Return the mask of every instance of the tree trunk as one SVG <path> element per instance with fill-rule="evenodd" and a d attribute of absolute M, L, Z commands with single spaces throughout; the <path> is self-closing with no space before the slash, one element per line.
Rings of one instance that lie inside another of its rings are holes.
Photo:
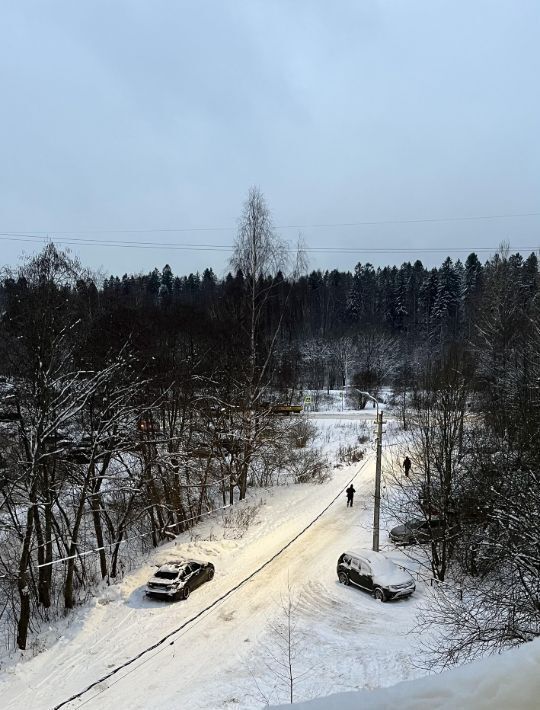
<path fill-rule="evenodd" d="M 100 504 L 99 495 L 96 493 L 90 496 L 90 502 L 95 532 L 100 564 L 100 572 L 103 580 L 107 575 L 107 561 L 104 546 L 103 530 L 100 512 Z"/>
<path fill-rule="evenodd" d="M 53 543 L 52 539 L 53 525 L 53 517 L 52 506 L 53 502 L 49 495 L 46 502 L 45 511 L 45 558 L 44 560 L 45 566 L 41 569 L 43 573 L 43 579 L 46 584 L 49 601 L 49 607 L 51 603 L 50 594 L 52 579 L 53 568 L 51 563 L 53 559 Z"/>
<path fill-rule="evenodd" d="M 46 561 L 46 550 L 47 544 L 45 541 L 42 529 L 38 505 L 33 507 L 34 522 L 34 526 L 36 534 L 36 539 L 38 544 L 37 548 L 38 568 L 38 603 L 47 609 L 51 606 L 49 578 L 48 571 L 50 571 L 50 565 L 45 567 Z"/>
<path fill-rule="evenodd" d="M 73 584 L 73 580 L 75 569 L 75 565 L 77 554 L 77 545 L 79 532 L 87 499 L 87 492 L 90 481 L 95 479 L 95 466 L 92 461 L 89 465 L 80 495 L 79 502 L 72 530 L 67 563 L 66 577 L 64 587 L 64 597 L 65 609 L 70 609 L 74 607 Z"/>
<path fill-rule="evenodd" d="M 30 558 L 30 549 L 33 532 L 35 503 L 32 503 L 27 511 L 26 530 L 23 541 L 18 571 L 17 585 L 20 599 L 20 609 L 17 627 L 17 644 L 19 649 L 26 650 L 28 629 L 30 620 L 30 595 L 28 585 L 28 566 Z"/>

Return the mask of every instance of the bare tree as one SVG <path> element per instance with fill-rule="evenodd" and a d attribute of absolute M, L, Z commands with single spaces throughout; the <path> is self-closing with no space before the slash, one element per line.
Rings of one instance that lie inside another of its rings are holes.
<path fill-rule="evenodd" d="M 287 267 L 287 245 L 274 233 L 270 212 L 262 194 L 258 187 L 251 187 L 245 203 L 230 265 L 237 270 L 241 271 L 247 283 L 248 296 L 249 336 L 249 361 L 248 400 L 252 403 L 257 395 L 257 385 L 265 374 L 266 361 L 259 363 L 257 338 L 262 310 L 272 288 L 276 274 Z M 265 281 L 270 276 L 270 283 Z"/>
<path fill-rule="evenodd" d="M 467 398 L 470 390 L 469 377 L 461 370 L 458 359 L 450 359 L 445 362 L 433 364 L 425 374 L 416 407 L 409 411 L 409 423 L 388 473 L 392 486 L 388 488 L 389 506 L 393 516 L 403 523 L 413 519 L 424 519 L 430 547 L 431 572 L 437 580 L 444 580 L 451 562 L 458 533 L 457 516 L 465 472 L 463 464 L 464 456 L 464 430 Z M 411 474 L 407 477 L 403 475 L 401 458 L 406 452 L 412 460 Z"/>
<path fill-rule="evenodd" d="M 348 336 L 343 336 L 330 344 L 331 351 L 335 362 L 337 366 L 339 374 L 340 385 L 344 386 L 348 384 L 358 359 L 357 348 L 352 338 Z"/>
<path fill-rule="evenodd" d="M 304 654 L 307 637 L 300 625 L 298 610 L 298 600 L 291 585 L 288 580 L 287 589 L 281 596 L 278 616 L 267 625 L 268 637 L 262 643 L 263 661 L 271 676 L 275 685 L 274 690 L 278 692 L 276 700 L 280 700 L 284 695 L 292 705 L 298 685 L 307 678 L 313 669 L 305 667 Z M 270 702 L 272 693 L 264 692 L 259 681 L 257 687 L 265 702 Z"/>
<path fill-rule="evenodd" d="M 309 339 L 303 342 L 301 349 L 304 386 L 314 391 L 314 400 L 313 404 L 318 408 L 320 395 L 324 388 L 329 388 L 330 378 L 330 365 L 333 358 L 331 344 L 321 340 L 313 339 Z"/>
<path fill-rule="evenodd" d="M 397 371 L 401 358 L 398 340 L 394 337 L 373 331 L 365 332 L 359 339 L 357 347 L 356 370 L 354 377 L 353 384 L 362 389 L 367 390 L 376 395 L 383 384 Z"/>
<path fill-rule="evenodd" d="M 243 403 L 243 419 L 241 436 L 243 444 L 237 480 L 241 500 L 246 496 L 249 466 L 258 441 L 266 425 L 260 411 L 261 396 L 270 378 L 270 364 L 281 326 L 282 316 L 273 332 L 263 339 L 263 316 L 265 307 L 275 287 L 281 280 L 281 272 L 287 268 L 287 246 L 274 232 L 270 212 L 261 191 L 253 186 L 244 205 L 231 262 L 232 268 L 242 272 L 245 281 L 246 305 L 245 323 L 241 322 L 248 341 L 247 353 L 248 363 L 244 376 L 239 383 L 241 390 L 240 399 Z"/>
<path fill-rule="evenodd" d="M 538 456 L 535 445 L 528 451 L 516 449 L 514 443 L 491 433 L 484 423 L 475 425 L 468 433 L 467 442 L 468 452 L 462 463 L 463 472 L 454 523 L 458 533 L 453 552 L 451 578 L 462 590 L 458 597 L 450 587 L 441 589 L 435 594 L 429 607 L 425 609 L 421 619 L 422 626 L 430 624 L 435 634 L 428 646 L 428 663 L 440 667 L 464 662 L 532 640 L 540 635 L 540 551 L 537 532 L 540 515 L 540 478 L 538 472 Z"/>

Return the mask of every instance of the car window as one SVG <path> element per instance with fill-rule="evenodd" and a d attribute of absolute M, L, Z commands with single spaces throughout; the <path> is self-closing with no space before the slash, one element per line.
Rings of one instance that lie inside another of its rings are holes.
<path fill-rule="evenodd" d="M 345 555 L 343 555 L 342 562 L 344 564 L 349 564 L 351 563 L 351 559 L 349 556 Z"/>
<path fill-rule="evenodd" d="M 171 580 L 175 579 L 176 578 L 178 573 L 176 572 L 164 570 L 158 570 L 155 575 L 155 577 L 160 578 Z"/>
<path fill-rule="evenodd" d="M 360 568 L 360 572 L 363 574 L 371 574 L 371 570 L 367 562 L 363 561 L 361 561 Z"/>
<path fill-rule="evenodd" d="M 190 568 L 191 566 L 192 571 L 196 571 L 200 569 L 200 565 L 197 563 L 191 563 Z"/>

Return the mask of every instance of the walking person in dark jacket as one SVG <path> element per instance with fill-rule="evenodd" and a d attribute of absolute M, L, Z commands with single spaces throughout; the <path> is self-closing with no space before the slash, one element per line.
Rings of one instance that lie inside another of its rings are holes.
<path fill-rule="evenodd" d="M 409 477 L 409 473 L 411 468 L 411 462 L 410 457 L 406 456 L 403 462 L 403 466 L 405 475 L 407 477 Z"/>
<path fill-rule="evenodd" d="M 353 507 L 353 500 L 355 492 L 356 492 L 352 484 L 346 489 L 347 499 L 347 507 Z"/>

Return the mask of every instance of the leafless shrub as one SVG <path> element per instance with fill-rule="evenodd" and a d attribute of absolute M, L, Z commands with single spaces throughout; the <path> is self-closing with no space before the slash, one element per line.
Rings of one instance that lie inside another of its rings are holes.
<path fill-rule="evenodd" d="M 340 445 L 338 452 L 337 457 L 339 463 L 350 464 L 356 463 L 362 460 L 364 456 L 364 449 L 356 446 L 348 445 Z"/>
<path fill-rule="evenodd" d="M 309 482 L 322 483 L 329 478 L 329 464 L 327 460 L 318 449 L 302 449 L 296 451 L 290 452 L 287 463 L 287 470 L 293 475 L 295 483 L 305 483 Z"/>
<path fill-rule="evenodd" d="M 293 444 L 290 437 L 287 429 L 282 426 L 275 428 L 272 432 L 272 436 L 266 440 L 264 446 L 261 446 L 256 456 L 253 457 L 250 470 L 250 484 L 260 487 L 266 487 L 280 484 L 280 474 L 285 468 L 290 448 Z"/>
<path fill-rule="evenodd" d="M 336 423 L 333 428 L 336 432 L 340 440 L 344 438 L 344 437 L 349 440 L 354 439 L 360 444 L 366 443 L 371 438 L 369 426 L 368 422 L 364 421 L 356 422 L 347 422 L 345 421 Z"/>
<path fill-rule="evenodd" d="M 250 472 L 250 485 L 258 487 L 267 487 L 275 485 L 279 483 L 279 476 L 281 456 L 279 455 L 279 451 L 267 450 L 260 453 L 258 457 L 252 462 Z"/>
<path fill-rule="evenodd" d="M 367 443 L 370 439 L 370 434 L 367 422 L 362 422 L 358 425 L 357 432 L 357 440 L 359 444 L 363 444 Z"/>
<path fill-rule="evenodd" d="M 439 670 L 478 659 L 533 640 L 540 635 L 540 618 L 535 599 L 528 598 L 518 582 L 509 583 L 498 573 L 493 573 L 480 580 L 476 579 L 469 584 L 465 579 L 462 593 L 458 594 L 452 585 L 444 585 L 432 591 L 429 604 L 421 610 L 418 619 L 418 630 L 430 629 L 423 642 L 425 653 L 422 665 L 426 668 Z M 516 564 L 506 570 L 508 577 L 516 576 Z"/>
<path fill-rule="evenodd" d="M 239 505 L 229 509 L 222 514 L 223 519 L 224 535 L 225 539 L 241 539 L 254 521 L 263 503 L 262 499 L 257 502 L 251 504 Z"/>
<path fill-rule="evenodd" d="M 298 448 L 304 448 L 315 438 L 317 431 L 315 426 L 305 417 L 297 418 L 289 425 L 287 434 L 290 444 Z"/>

